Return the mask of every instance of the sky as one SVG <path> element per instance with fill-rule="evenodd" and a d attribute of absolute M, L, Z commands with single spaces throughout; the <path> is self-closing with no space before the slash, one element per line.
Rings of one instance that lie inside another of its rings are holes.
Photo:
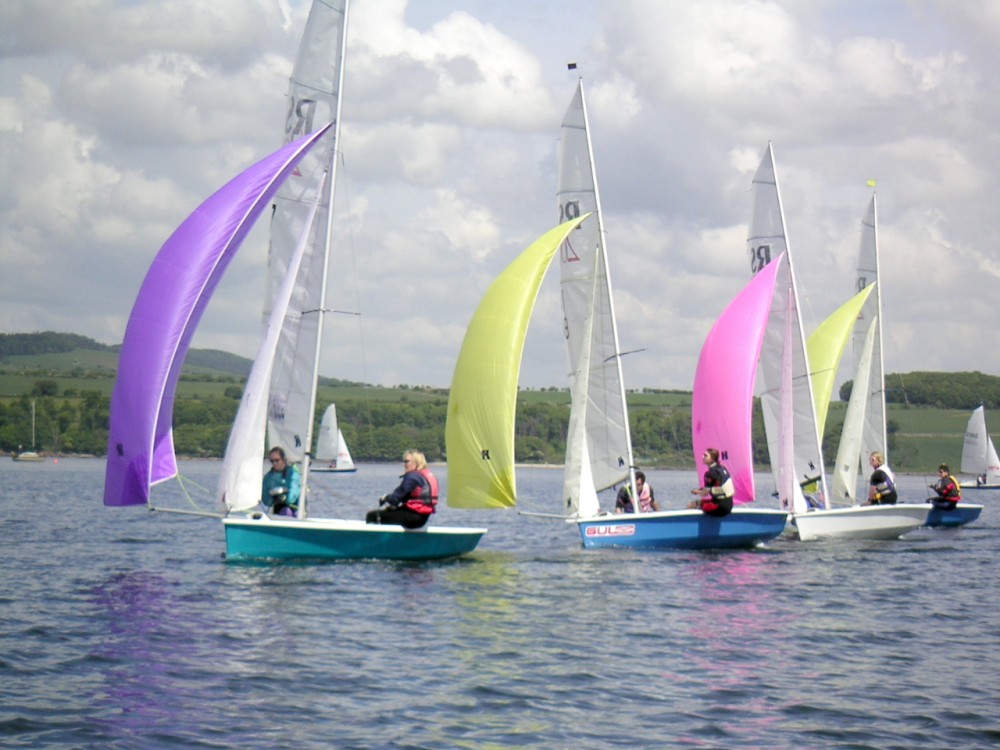
<path fill-rule="evenodd" d="M 321 371 L 324 375 L 384 385 L 448 386 L 467 323 L 489 283 L 522 249 L 557 223 L 556 190 L 559 126 L 580 75 L 585 83 L 621 342 L 627 387 L 691 390 L 700 346 L 716 318 L 747 281 L 746 240 L 751 178 L 767 143 L 772 141 L 807 333 L 852 293 L 861 219 L 877 184 L 886 372 L 973 370 L 1000 375 L 1000 347 L 991 345 L 1000 272 L 996 210 L 1000 193 L 1000 2 L 805 0 L 636 0 L 517 3 L 499 0 L 352 0 L 336 202 L 339 233 L 330 289 L 331 307 Z M 135 295 L 158 248 L 192 210 L 232 176 L 281 145 L 287 84 L 309 3 L 298 0 L 4 0 L 0 16 L 0 332 L 64 331 L 120 344 Z M 267 230 L 258 226 L 245 243 L 212 301 L 193 344 L 252 357 L 261 337 Z M 521 376 L 521 387 L 568 386 L 556 271 L 551 269 L 535 306 Z"/>

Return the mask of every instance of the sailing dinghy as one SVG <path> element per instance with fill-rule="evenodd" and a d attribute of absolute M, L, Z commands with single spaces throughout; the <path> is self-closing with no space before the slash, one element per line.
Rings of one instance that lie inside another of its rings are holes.
<path fill-rule="evenodd" d="M 569 218 L 592 212 L 596 217 L 575 229 L 563 244 L 560 256 L 560 280 L 571 377 L 571 410 L 565 463 L 564 502 L 569 521 L 576 524 L 585 548 L 620 547 L 698 549 L 756 546 L 778 535 L 784 527 L 787 513 L 777 510 L 738 508 L 722 519 L 691 509 L 615 514 L 602 513 L 597 493 L 625 480 L 635 487 L 635 473 L 619 341 L 599 192 L 583 84 L 581 79 L 562 123 L 559 185 L 557 195 L 560 217 Z M 696 379 L 695 398 L 707 406 L 700 420 L 706 436 L 720 414 L 706 405 L 715 397 L 734 393 L 717 379 Z M 749 455 L 749 397 L 745 405 L 746 427 L 735 417 L 732 431 L 720 429 L 734 445 L 731 457 Z M 757 350 L 750 344 L 730 352 L 749 354 L 751 390 Z M 726 337 L 733 329 L 728 328 L 718 334 Z"/>
<path fill-rule="evenodd" d="M 36 443 L 36 405 L 34 400 L 31 401 L 31 450 L 25 451 L 20 450 L 12 455 L 12 460 L 18 462 L 30 462 L 37 463 L 45 460 L 35 449 Z"/>
<path fill-rule="evenodd" d="M 846 412 L 833 473 L 832 499 L 847 499 L 853 506 L 858 504 L 857 488 L 859 471 L 867 481 L 868 459 L 872 452 L 880 452 L 887 463 L 889 456 L 883 356 L 883 320 L 878 245 L 877 202 L 874 193 L 861 223 L 861 235 L 855 289 L 859 290 L 855 300 L 867 291 L 873 292 L 861 305 L 859 309 L 837 319 L 836 312 L 820 327 L 833 326 L 845 337 L 853 330 L 855 355 L 854 383 Z M 924 526 L 956 526 L 971 522 L 979 516 L 982 506 L 960 502 L 955 509 L 947 512 L 930 508 Z M 821 360 L 817 349 L 823 349 L 818 331 L 810 337 L 809 346 L 810 363 L 816 368 Z M 817 394 L 817 411 L 832 396 L 832 381 L 828 390 Z"/>
<path fill-rule="evenodd" d="M 559 199 L 561 224 L 523 253 L 491 286 L 469 326 L 456 367 L 449 400 L 446 436 L 449 468 L 449 505 L 476 508 L 514 507 L 517 503 L 513 448 L 517 377 L 520 369 L 524 335 L 540 282 L 556 250 L 560 249 L 561 283 L 565 324 L 571 361 L 571 410 L 564 478 L 564 513 L 549 514 L 577 524 L 584 547 L 714 548 L 753 545 L 780 534 L 787 514 L 776 511 L 735 513 L 720 522 L 698 511 L 687 510 L 621 515 L 602 514 L 596 492 L 635 477 L 613 305 L 582 81 L 577 89 L 563 123 Z"/>
<path fill-rule="evenodd" d="M 335 404 L 330 404 L 324 412 L 318 437 L 315 457 L 316 465 L 310 468 L 314 473 L 352 473 L 358 471 L 338 424 Z"/>
<path fill-rule="evenodd" d="M 713 517 L 697 509 L 606 515 L 577 520 L 584 534 L 584 545 L 590 547 L 616 546 L 692 549 L 744 548 L 758 546 L 779 536 L 785 528 L 788 512 L 783 510 L 745 507 L 755 499 L 751 432 L 754 380 L 777 274 L 784 261 L 783 256 L 754 278 L 724 311 L 707 336 L 699 357 L 692 400 L 692 433 L 696 466 L 706 448 L 717 448 L 734 482 L 734 509 L 725 517 Z"/>
<path fill-rule="evenodd" d="M 332 218 L 347 31 L 348 0 L 314 0 L 301 43 L 290 84 L 286 139 L 311 128 L 326 117 L 335 123 L 319 153 L 307 158 L 277 194 L 270 231 L 269 281 L 273 291 L 289 273 L 299 236 L 307 236 L 306 249 L 282 322 L 269 380 L 266 412 L 269 447 L 282 447 L 291 461 L 301 461 L 303 490 L 298 518 L 272 517 L 260 512 L 241 517 L 231 513 L 224 521 L 229 559 L 286 558 L 425 560 L 458 556 L 474 550 L 487 529 L 429 525 L 412 531 L 396 525 L 370 525 L 361 520 L 319 518 L 309 515 L 308 481 L 312 459 L 313 428 L 324 318 L 327 311 L 326 291 L 331 248 Z M 315 222 L 305 216 L 320 173 L 330 174 L 319 195 L 320 214 Z M 270 294 L 272 318 L 280 305 L 281 293 Z M 257 466 L 263 443 L 258 443 Z"/>
<path fill-rule="evenodd" d="M 964 436 L 961 464 L 961 471 L 975 476 L 975 482 L 963 486 L 968 489 L 1000 489 L 1000 462 L 993 442 L 987 428 L 985 406 L 981 404 L 971 414 Z"/>
<path fill-rule="evenodd" d="M 329 220 L 323 232 L 316 232 L 318 208 L 330 211 L 332 193 L 346 23 L 347 4 L 317 0 L 312 8 L 296 64 L 286 136 L 290 143 L 234 179 L 201 205 L 168 240 L 155 259 L 133 307 L 121 351 L 119 371 L 112 399 L 104 503 L 112 506 L 145 504 L 154 509 L 150 499 L 150 486 L 178 475 L 172 437 L 173 402 L 183 360 L 200 318 L 231 259 L 255 221 L 287 179 L 286 200 L 297 205 L 292 220 L 278 222 L 279 206 L 273 211 L 279 230 L 297 239 L 271 256 L 271 268 L 281 264 L 280 280 L 269 297 L 271 304 L 264 336 L 248 380 L 230 438 L 219 482 L 219 497 L 225 509 L 226 559 L 358 559 L 424 560 L 451 557 L 473 551 L 487 529 L 437 527 L 409 530 L 397 526 L 369 525 L 359 520 L 313 518 L 308 515 L 308 451 L 303 460 L 303 491 L 298 518 L 271 518 L 257 510 L 261 495 L 266 415 L 276 416 L 279 405 L 269 384 L 288 350 L 282 347 L 289 318 L 319 318 L 325 307 L 302 292 L 302 278 L 318 273 L 325 281 L 329 244 Z M 297 425 L 305 440 L 292 440 L 289 448 L 310 445 L 321 321 L 307 321 L 316 333 L 311 351 L 308 423 Z M 300 74 L 308 68 L 318 73 L 323 88 L 300 83 Z M 334 124 L 314 129 L 314 124 L 326 121 L 318 113 L 330 114 Z M 322 158 L 304 159 L 318 149 Z"/>
<path fill-rule="evenodd" d="M 788 242 L 773 155 L 772 146 L 769 142 L 752 182 L 753 206 L 748 236 L 748 249 L 752 274 L 759 273 L 777 253 L 787 254 L 788 277 L 776 290 L 761 359 L 759 390 L 774 481 L 783 507 L 792 513 L 790 529 L 802 541 L 836 538 L 893 539 L 922 525 L 927 520 L 928 506 L 924 504 L 833 507 L 830 502 L 821 447 L 821 436 L 813 387 L 813 373 L 803 331 L 793 264 Z M 823 367 L 835 370 L 840 358 L 837 354 Z M 839 319 L 850 323 L 849 314 Z M 832 336 L 834 340 L 844 340 L 843 336 Z"/>

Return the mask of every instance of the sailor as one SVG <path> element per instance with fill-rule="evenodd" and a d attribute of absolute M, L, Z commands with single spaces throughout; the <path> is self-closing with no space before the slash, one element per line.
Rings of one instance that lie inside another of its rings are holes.
<path fill-rule="evenodd" d="M 700 499 L 691 502 L 688 507 L 693 509 L 698 508 L 708 515 L 719 517 L 727 516 L 733 510 L 734 484 L 728 470 L 719 461 L 719 451 L 714 448 L 707 448 L 702 458 L 703 463 L 709 468 L 704 473 L 702 486 L 691 490 L 692 494 L 703 495 Z"/>
<path fill-rule="evenodd" d="M 288 463 L 285 451 L 279 447 L 273 447 L 269 453 L 271 468 L 263 477 L 262 503 L 270 509 L 273 515 L 290 516 L 297 516 L 301 491 L 301 476 L 297 467 Z"/>
<path fill-rule="evenodd" d="M 380 509 L 367 512 L 366 523 L 373 524 L 398 524 L 410 529 L 415 529 L 424 526 L 435 511 L 439 495 L 437 479 L 427 466 L 426 459 L 422 451 L 408 450 L 403 454 L 404 472 L 400 483 L 394 491 L 379 498 Z"/>

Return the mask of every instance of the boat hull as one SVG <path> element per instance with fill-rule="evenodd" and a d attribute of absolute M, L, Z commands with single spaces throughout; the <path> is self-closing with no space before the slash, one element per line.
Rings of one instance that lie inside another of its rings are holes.
<path fill-rule="evenodd" d="M 779 510 L 737 508 L 727 516 L 719 518 L 708 515 L 699 510 L 664 511 L 651 513 L 609 515 L 586 519 L 576 519 L 584 548 L 624 547 L 658 549 L 705 549 L 752 548 L 773 539 L 781 534 L 785 526 L 787 513 Z"/>
<path fill-rule="evenodd" d="M 37 453 L 31 452 L 25 452 L 20 454 L 16 454 L 12 456 L 12 460 L 18 462 L 43 462 L 45 459 Z"/>
<path fill-rule="evenodd" d="M 959 502 L 953 510 L 943 510 L 931 507 L 925 525 L 929 527 L 955 527 L 964 525 L 977 520 L 984 506 L 977 504 Z"/>
<path fill-rule="evenodd" d="M 261 514 L 248 518 L 224 518 L 227 560 L 341 560 L 364 559 L 399 560 L 430 560 L 454 557 L 473 551 L 487 530 L 483 528 L 443 527 L 427 527 L 415 530 L 407 530 L 400 526 L 367 524 L 362 521 L 335 519 L 276 519 Z"/>
<path fill-rule="evenodd" d="M 336 468 L 318 467 L 311 465 L 309 469 L 310 473 L 357 473 L 357 467 L 345 468 Z"/>
<path fill-rule="evenodd" d="M 891 539 L 896 538 L 926 523 L 930 506 L 925 504 L 899 504 L 891 505 L 858 506 L 825 510 L 816 510 L 800 514 L 794 514 L 792 521 L 796 536 L 802 541 L 838 538 L 869 539 Z"/>

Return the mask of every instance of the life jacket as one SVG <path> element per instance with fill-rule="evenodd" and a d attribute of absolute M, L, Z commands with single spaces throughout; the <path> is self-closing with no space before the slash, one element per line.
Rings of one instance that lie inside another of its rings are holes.
<path fill-rule="evenodd" d="M 423 515 L 429 515 L 435 512 L 439 494 L 437 478 L 427 468 L 416 471 L 421 479 L 419 485 L 412 491 L 405 503 L 406 508 Z"/>
<path fill-rule="evenodd" d="M 872 486 L 874 489 L 873 502 L 884 504 L 895 504 L 897 496 L 892 475 L 884 466 L 879 466 L 872 474 L 873 481 Z M 877 479 L 876 475 L 881 475 Z"/>
<path fill-rule="evenodd" d="M 958 503 L 961 499 L 961 491 L 959 481 L 953 476 L 949 474 L 947 478 L 950 484 L 947 489 L 942 495 L 942 499 L 948 501 Z"/>

